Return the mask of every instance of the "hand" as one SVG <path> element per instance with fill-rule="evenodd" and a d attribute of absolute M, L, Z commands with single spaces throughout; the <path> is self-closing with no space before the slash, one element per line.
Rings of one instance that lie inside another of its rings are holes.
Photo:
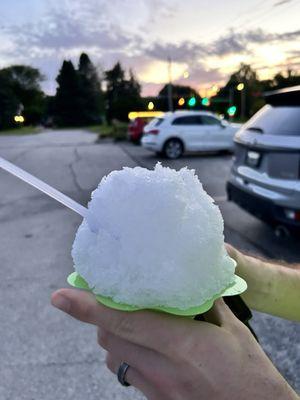
<path fill-rule="evenodd" d="M 300 283 L 300 265 L 286 264 L 263 260 L 257 257 L 253 257 L 242 253 L 230 245 L 226 244 L 227 253 L 237 262 L 236 274 L 247 280 L 248 290 L 241 295 L 250 308 L 263 312 L 291 320 L 300 321 L 300 305 L 299 301 Z"/>
<path fill-rule="evenodd" d="M 195 321 L 185 317 L 177 317 L 161 313 L 142 311 L 128 313 L 107 308 L 97 302 L 92 294 L 72 289 L 62 289 L 52 294 L 52 304 L 79 320 L 96 325 L 98 329 L 98 342 L 107 352 L 107 366 L 115 374 L 123 361 L 131 365 L 126 374 L 126 381 L 137 388 L 150 400 L 242 400 L 264 399 L 269 400 L 279 399 L 285 400 L 298 398 L 269 360 L 246 327 L 236 318 L 222 300 L 217 301 L 212 309 L 205 314 L 205 322 Z"/>

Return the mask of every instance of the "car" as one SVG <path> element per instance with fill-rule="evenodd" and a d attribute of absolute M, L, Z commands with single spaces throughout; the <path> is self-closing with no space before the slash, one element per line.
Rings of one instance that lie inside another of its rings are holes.
<path fill-rule="evenodd" d="M 236 134 L 234 139 L 235 145 L 235 159 L 227 185 L 228 199 L 234 202 L 255 216 L 273 226 L 277 234 L 285 234 L 298 229 L 300 225 L 300 86 L 265 93 L 267 104 L 250 119 Z"/>
<path fill-rule="evenodd" d="M 167 113 L 162 117 L 156 118 L 144 127 L 144 133 L 141 142 L 143 147 L 147 149 L 163 155 L 170 159 L 175 159 L 180 157 L 186 151 L 192 152 L 229 150 L 233 150 L 233 137 L 240 126 L 239 124 L 233 124 L 221 119 L 216 115 L 210 112 L 202 111 L 177 111 Z"/>
<path fill-rule="evenodd" d="M 129 122 L 127 136 L 129 140 L 135 143 L 139 143 L 142 137 L 143 133 L 143 129 L 146 124 L 150 122 L 152 118 L 146 118 L 136 117 L 136 118 L 132 120 Z"/>

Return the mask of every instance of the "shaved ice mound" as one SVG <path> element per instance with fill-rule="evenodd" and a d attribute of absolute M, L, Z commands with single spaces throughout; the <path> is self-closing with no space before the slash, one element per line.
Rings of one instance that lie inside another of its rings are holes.
<path fill-rule="evenodd" d="M 226 288 L 234 281 L 235 262 L 228 256 L 224 246 L 223 221 L 219 208 L 214 204 L 213 199 L 205 192 L 194 171 L 186 168 L 176 171 L 157 164 L 154 170 L 137 167 L 114 171 L 102 179 L 97 189 L 93 192 L 89 207 L 90 216 L 99 228 L 97 232 L 93 232 L 85 218 L 79 228 L 73 246 L 72 253 L 75 269 L 86 281 L 94 293 L 111 298 L 116 302 L 145 308 L 158 307 L 169 307 L 183 309 L 201 305 Z"/>

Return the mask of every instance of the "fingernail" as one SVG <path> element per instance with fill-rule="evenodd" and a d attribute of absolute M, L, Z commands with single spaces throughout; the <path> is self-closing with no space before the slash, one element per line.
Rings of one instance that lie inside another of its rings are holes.
<path fill-rule="evenodd" d="M 63 311 L 68 312 L 70 309 L 71 303 L 69 299 L 61 295 L 56 295 L 52 300 L 52 305 L 57 308 Z"/>

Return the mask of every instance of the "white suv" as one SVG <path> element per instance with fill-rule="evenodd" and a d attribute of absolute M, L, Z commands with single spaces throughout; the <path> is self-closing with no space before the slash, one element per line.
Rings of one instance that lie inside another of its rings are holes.
<path fill-rule="evenodd" d="M 171 159 L 175 159 L 181 156 L 184 151 L 190 151 L 233 150 L 233 136 L 240 126 L 239 124 L 233 124 L 221 119 L 212 113 L 203 111 L 176 111 L 172 113 L 166 113 L 162 118 L 156 118 L 144 127 L 144 134 L 141 142 L 142 146 L 157 153 L 162 153 L 167 157 Z"/>

